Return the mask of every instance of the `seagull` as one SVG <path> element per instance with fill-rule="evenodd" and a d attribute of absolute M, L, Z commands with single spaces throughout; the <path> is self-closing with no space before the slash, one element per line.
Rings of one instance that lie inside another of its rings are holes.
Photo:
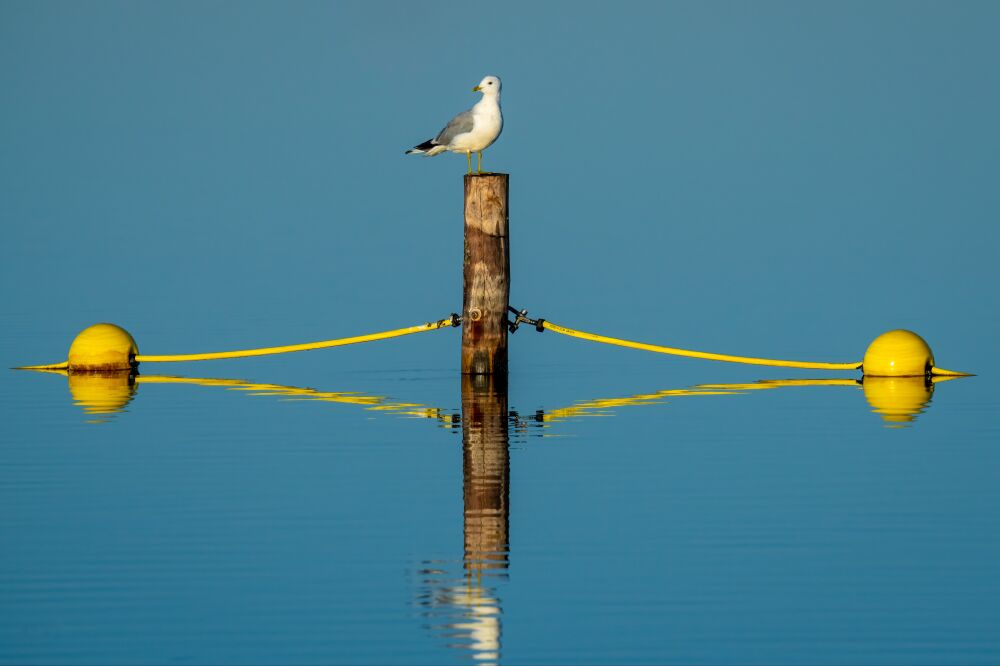
<path fill-rule="evenodd" d="M 407 151 L 406 154 L 423 154 L 433 156 L 446 151 L 466 154 L 468 162 L 468 174 L 472 175 L 471 152 L 478 152 L 478 174 L 482 174 L 482 152 L 498 138 L 502 130 L 503 120 L 500 105 L 501 80 L 495 76 L 487 76 L 472 90 L 483 94 L 482 99 L 470 109 L 455 116 L 435 138 L 424 142 Z"/>

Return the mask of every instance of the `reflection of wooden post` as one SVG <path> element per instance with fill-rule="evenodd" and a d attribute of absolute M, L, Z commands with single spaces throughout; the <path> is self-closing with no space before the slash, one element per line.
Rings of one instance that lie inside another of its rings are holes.
<path fill-rule="evenodd" d="M 508 561 L 509 535 L 509 468 L 508 401 L 505 375 L 466 375 L 462 375 L 462 420 L 463 442 L 465 567 L 469 570 L 507 569 Z"/>
<path fill-rule="evenodd" d="M 507 312 L 509 297 L 508 174 L 465 175 L 464 188 L 465 232 L 463 274 L 464 282 L 461 370 L 464 374 L 507 374 Z"/>

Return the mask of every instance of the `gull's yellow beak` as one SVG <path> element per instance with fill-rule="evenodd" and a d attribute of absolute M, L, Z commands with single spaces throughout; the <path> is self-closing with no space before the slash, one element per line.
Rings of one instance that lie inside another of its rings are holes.
<path fill-rule="evenodd" d="M 482 90 L 481 86 L 478 85 L 472 89 L 473 92 Z"/>

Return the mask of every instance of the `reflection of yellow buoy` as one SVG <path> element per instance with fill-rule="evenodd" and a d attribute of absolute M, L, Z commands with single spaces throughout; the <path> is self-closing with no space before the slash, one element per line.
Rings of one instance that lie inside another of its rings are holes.
<path fill-rule="evenodd" d="M 138 351 L 135 341 L 127 331 L 115 325 L 107 323 L 99 323 L 85 329 L 77 335 L 70 347 L 68 357 L 68 366 L 71 371 L 116 371 L 133 369 L 135 363 L 134 358 Z"/>
<path fill-rule="evenodd" d="M 875 412 L 889 423 L 911 423 L 917 415 L 921 413 L 931 400 L 934 387 L 933 381 L 924 377 L 882 377 L 865 375 L 862 385 L 865 397 Z"/>
<path fill-rule="evenodd" d="M 922 377 L 930 373 L 934 366 L 934 357 L 928 344 L 917 334 L 907 330 L 897 329 L 878 336 L 868 347 L 863 360 L 862 369 L 865 376 L 886 377 Z"/>
<path fill-rule="evenodd" d="M 132 398 L 136 390 L 134 378 L 130 371 L 110 372 L 99 373 L 73 372 L 68 373 L 68 386 L 75 403 L 82 407 L 87 414 L 107 414 L 121 411 Z"/>

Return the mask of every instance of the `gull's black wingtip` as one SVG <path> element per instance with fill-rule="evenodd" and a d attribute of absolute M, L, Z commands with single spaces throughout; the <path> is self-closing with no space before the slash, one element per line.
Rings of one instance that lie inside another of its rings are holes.
<path fill-rule="evenodd" d="M 427 152 L 435 146 L 435 144 L 433 139 L 424 142 L 414 147 L 406 152 L 406 154 L 421 152 Z"/>

